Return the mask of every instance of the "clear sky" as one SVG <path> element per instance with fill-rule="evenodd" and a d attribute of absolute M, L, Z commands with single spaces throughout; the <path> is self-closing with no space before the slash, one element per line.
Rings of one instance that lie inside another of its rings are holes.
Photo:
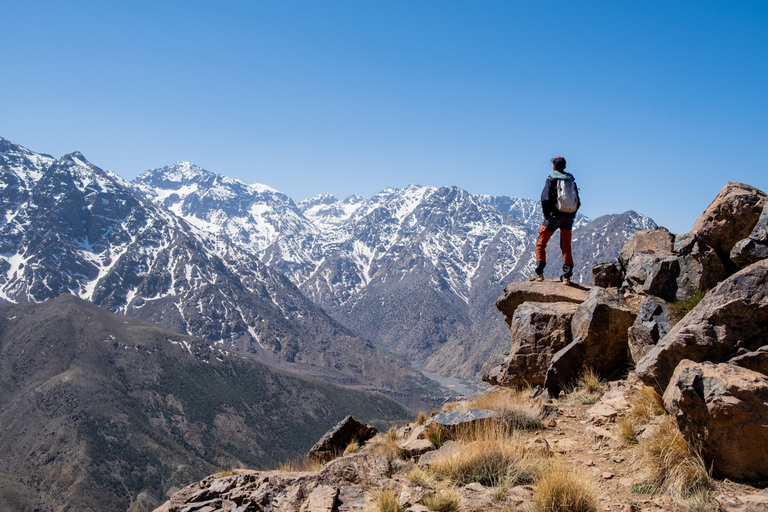
<path fill-rule="evenodd" d="M 78 149 L 93 163 L 129 179 L 146 170 L 185 160 L 221 174 L 277 188 L 298 201 L 325 191 L 342 198 L 354 193 L 369 197 L 386 187 L 458 185 L 472 193 L 538 198 L 553 155 L 564 155 L 581 189 L 584 214 L 593 217 L 635 209 L 677 233 L 686 232 L 726 181 L 742 181 L 768 192 L 768 1 L 547 1 L 354 0 L 152 1 L 134 0 L 129 2 L 5 0 L 0 5 L 0 136 L 56 158 Z"/>

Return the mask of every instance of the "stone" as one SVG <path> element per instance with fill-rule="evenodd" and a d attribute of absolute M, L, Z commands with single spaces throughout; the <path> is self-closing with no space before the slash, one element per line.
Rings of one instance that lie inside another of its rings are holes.
<path fill-rule="evenodd" d="M 309 457 L 320 462 L 326 462 L 342 454 L 348 445 L 354 441 L 362 444 L 373 437 L 377 432 L 376 428 L 363 422 L 352 416 L 347 416 L 326 433 L 322 437 L 310 450 L 308 454 Z"/>
<path fill-rule="evenodd" d="M 768 343 L 768 260 L 763 260 L 738 272 L 719 284 L 702 299 L 656 346 L 652 348 L 637 362 L 636 372 L 643 382 L 663 393 L 678 363 L 683 360 L 721 362 L 750 351 L 754 351 Z"/>
<path fill-rule="evenodd" d="M 572 381 L 576 379 L 582 370 L 586 352 L 586 343 L 581 339 L 573 341 L 568 345 L 553 355 L 552 360 L 545 379 L 544 386 L 549 394 L 554 398 L 558 398 L 562 390 L 566 388 Z"/>
<path fill-rule="evenodd" d="M 510 327 L 512 335 L 512 343 L 509 355 L 491 382 L 501 386 L 518 388 L 543 385 L 553 355 L 571 342 L 571 321 L 578 305 L 570 302 L 541 303 L 537 302 L 525 302 L 515 310 Z"/>
<path fill-rule="evenodd" d="M 593 280 L 594 286 L 605 288 L 619 287 L 623 284 L 624 276 L 621 266 L 618 262 L 610 262 L 594 265 L 592 268 Z"/>
<path fill-rule="evenodd" d="M 737 265 L 742 268 L 761 260 L 768 258 L 768 201 L 764 206 L 757 223 L 748 238 L 743 239 L 736 243 L 730 253 L 730 259 Z"/>
<path fill-rule="evenodd" d="M 765 345 L 754 351 L 744 353 L 732 358 L 729 362 L 738 366 L 752 370 L 762 374 L 768 376 L 768 345 Z"/>
<path fill-rule="evenodd" d="M 496 301 L 496 306 L 504 315 L 505 322 L 511 326 L 513 315 L 518 306 L 526 302 L 565 302 L 580 303 L 587 299 L 589 291 L 588 287 L 575 283 L 570 286 L 565 286 L 561 283 L 552 281 L 534 282 L 528 281 L 524 282 L 512 282 L 505 287 L 504 292 Z"/>
<path fill-rule="evenodd" d="M 412 439 L 414 440 L 409 440 L 399 445 L 400 448 L 410 457 L 417 458 L 427 452 L 435 449 L 434 445 L 427 439 Z"/>
<path fill-rule="evenodd" d="M 715 286 L 726 277 L 726 270 L 721 259 L 713 248 L 707 245 L 695 235 L 690 234 L 686 236 L 676 237 L 675 250 L 677 254 L 678 270 L 678 276 L 676 280 L 675 300 L 682 300 L 692 296 L 697 293 L 707 291 Z"/>
<path fill-rule="evenodd" d="M 428 452 L 421 456 L 417 464 L 422 467 L 438 463 L 451 456 L 459 449 L 461 445 L 455 441 L 449 440 L 444 443 L 436 450 Z"/>
<path fill-rule="evenodd" d="M 695 222 L 691 232 L 699 237 L 703 242 L 711 247 L 725 260 L 730 260 L 730 253 L 736 243 L 749 236 L 756 225 L 764 207 L 766 194 L 757 188 L 745 184 L 734 182 L 727 182 L 708 207 Z"/>
<path fill-rule="evenodd" d="M 628 343 L 631 359 L 635 364 L 671 330 L 673 323 L 669 311 L 669 304 L 661 298 L 652 296 L 645 296 L 640 304 L 638 314 L 633 324 L 628 330 Z"/>
<path fill-rule="evenodd" d="M 665 407 L 676 420 L 684 437 L 701 455 L 707 467 L 711 467 L 714 477 L 752 481 L 768 479 L 768 427 L 768 377 L 759 373 L 727 363 L 716 364 L 707 362 L 699 363 L 684 359 L 677 367 L 663 396 Z"/>
<path fill-rule="evenodd" d="M 335 512 L 339 493 L 339 489 L 335 487 L 327 485 L 319 485 L 312 490 L 305 503 L 301 507 L 300 512 Z"/>
<path fill-rule="evenodd" d="M 582 368 L 591 368 L 596 372 L 604 374 L 612 371 L 621 365 L 627 360 L 628 347 L 628 329 L 633 324 L 637 314 L 626 302 L 621 294 L 615 289 L 609 290 L 595 287 L 591 292 L 588 299 L 579 306 L 573 316 L 571 327 L 573 339 L 584 343 L 585 355 Z"/>

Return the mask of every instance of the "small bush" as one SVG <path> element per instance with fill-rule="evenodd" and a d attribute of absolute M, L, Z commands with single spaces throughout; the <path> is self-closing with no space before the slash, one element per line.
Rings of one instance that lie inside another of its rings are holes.
<path fill-rule="evenodd" d="M 563 465 L 554 463 L 548 465 L 540 474 L 536 482 L 536 487 L 534 495 L 534 511 L 539 512 L 596 512 L 598 508 L 597 494 L 591 482 L 581 473 L 570 471 Z"/>
<path fill-rule="evenodd" d="M 459 492 L 453 489 L 443 489 L 432 495 L 427 496 L 422 500 L 422 504 L 426 506 L 430 511 L 439 512 L 461 512 L 461 498 Z"/>
<path fill-rule="evenodd" d="M 408 473 L 407 477 L 410 482 L 418 486 L 423 487 L 430 488 L 434 486 L 436 482 L 434 476 L 430 473 L 419 467 L 415 467 Z"/>
<path fill-rule="evenodd" d="M 619 433 L 620 438 L 624 444 L 631 445 L 637 443 L 637 434 L 633 420 L 629 416 L 621 419 L 618 423 Z"/>
<path fill-rule="evenodd" d="M 431 442 L 433 446 L 437 448 L 441 447 L 447 439 L 447 435 L 445 431 L 442 426 L 435 422 L 428 425 L 425 429 L 424 434 L 425 438 Z"/>
<path fill-rule="evenodd" d="M 402 512 L 404 508 L 399 506 L 399 495 L 394 489 L 379 489 L 373 492 L 373 496 L 377 512 Z"/>
<path fill-rule="evenodd" d="M 487 423 L 462 432 L 457 438 L 459 439 L 456 449 L 450 454 L 430 466 L 430 471 L 457 484 L 465 484 L 476 482 L 486 486 L 495 487 L 501 485 L 505 482 L 528 483 L 532 481 L 536 466 L 534 458 L 526 454 L 522 438 L 500 423 Z"/>
<path fill-rule="evenodd" d="M 635 456 L 641 468 L 641 472 L 647 475 L 647 480 L 642 483 L 650 487 L 667 493 L 675 497 L 688 497 L 694 490 L 710 488 L 710 482 L 709 477 L 702 459 L 689 447 L 672 418 L 666 417 L 648 437 L 639 440 L 636 450 Z"/>
<path fill-rule="evenodd" d="M 638 393 L 631 398 L 632 412 L 631 410 L 632 417 L 643 421 L 647 421 L 653 416 L 658 416 L 665 413 L 661 396 L 656 391 L 653 387 L 647 386 L 643 386 Z"/>

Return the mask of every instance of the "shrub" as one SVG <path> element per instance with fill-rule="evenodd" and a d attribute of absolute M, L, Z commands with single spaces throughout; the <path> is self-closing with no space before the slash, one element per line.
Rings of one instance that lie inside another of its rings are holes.
<path fill-rule="evenodd" d="M 552 463 L 544 468 L 536 481 L 536 487 L 534 495 L 534 511 L 539 512 L 596 512 L 598 508 L 597 494 L 592 484 L 583 474 L 568 470 L 564 465 Z"/>
<path fill-rule="evenodd" d="M 373 496 L 377 512 L 402 512 L 403 508 L 399 504 L 399 495 L 394 489 L 379 489 L 373 492 Z"/>
<path fill-rule="evenodd" d="M 665 413 L 661 396 L 657 393 L 653 387 L 647 386 L 643 386 L 638 393 L 633 396 L 631 400 L 632 409 L 631 413 L 634 418 L 645 421 L 649 420 L 651 416 L 658 416 Z"/>
<path fill-rule="evenodd" d="M 448 479 L 457 484 L 465 484 L 476 482 L 486 486 L 499 486 L 506 482 L 528 482 L 532 481 L 536 466 L 534 458 L 526 455 L 522 438 L 501 423 L 485 423 L 459 433 L 456 449 L 445 457 L 431 464 L 430 469 L 434 474 Z"/>
<path fill-rule="evenodd" d="M 653 489 L 668 493 L 675 497 L 688 497 L 694 490 L 710 488 L 710 480 L 703 461 L 699 455 L 689 447 L 672 418 L 667 416 L 651 433 L 647 438 L 640 439 L 637 446 L 635 456 L 641 468 L 641 472 L 648 476 L 643 484 Z"/>
<path fill-rule="evenodd" d="M 442 489 L 434 494 L 428 496 L 423 499 L 422 502 L 429 510 L 436 512 L 461 512 L 461 498 L 459 493 L 454 489 Z"/>

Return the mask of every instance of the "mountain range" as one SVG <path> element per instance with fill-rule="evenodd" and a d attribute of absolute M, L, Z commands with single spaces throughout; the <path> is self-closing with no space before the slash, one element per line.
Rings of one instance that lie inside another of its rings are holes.
<path fill-rule="evenodd" d="M 541 218 L 539 202 L 502 196 L 473 195 L 456 187 L 424 187 L 414 184 L 402 189 L 387 189 L 367 200 L 355 194 L 341 201 L 325 193 L 296 204 L 289 197 L 263 185 L 252 185 L 207 171 L 184 161 L 175 165 L 146 171 L 131 182 L 137 192 L 205 231 L 227 239 L 254 254 L 271 267 L 282 271 L 304 294 L 343 325 L 427 372 L 473 379 L 486 358 L 506 345 L 507 330 L 492 305 L 507 282 L 528 278 L 535 262 L 534 245 Z M 623 214 L 603 216 L 593 222 L 579 214 L 574 225 L 575 279 L 590 285 L 592 264 L 615 259 L 624 241 L 635 231 L 656 226 L 651 219 L 632 211 Z M 550 244 L 550 259 L 557 262 L 558 242 L 557 236 Z M 560 265 L 549 265 L 546 276 L 556 278 Z"/>

